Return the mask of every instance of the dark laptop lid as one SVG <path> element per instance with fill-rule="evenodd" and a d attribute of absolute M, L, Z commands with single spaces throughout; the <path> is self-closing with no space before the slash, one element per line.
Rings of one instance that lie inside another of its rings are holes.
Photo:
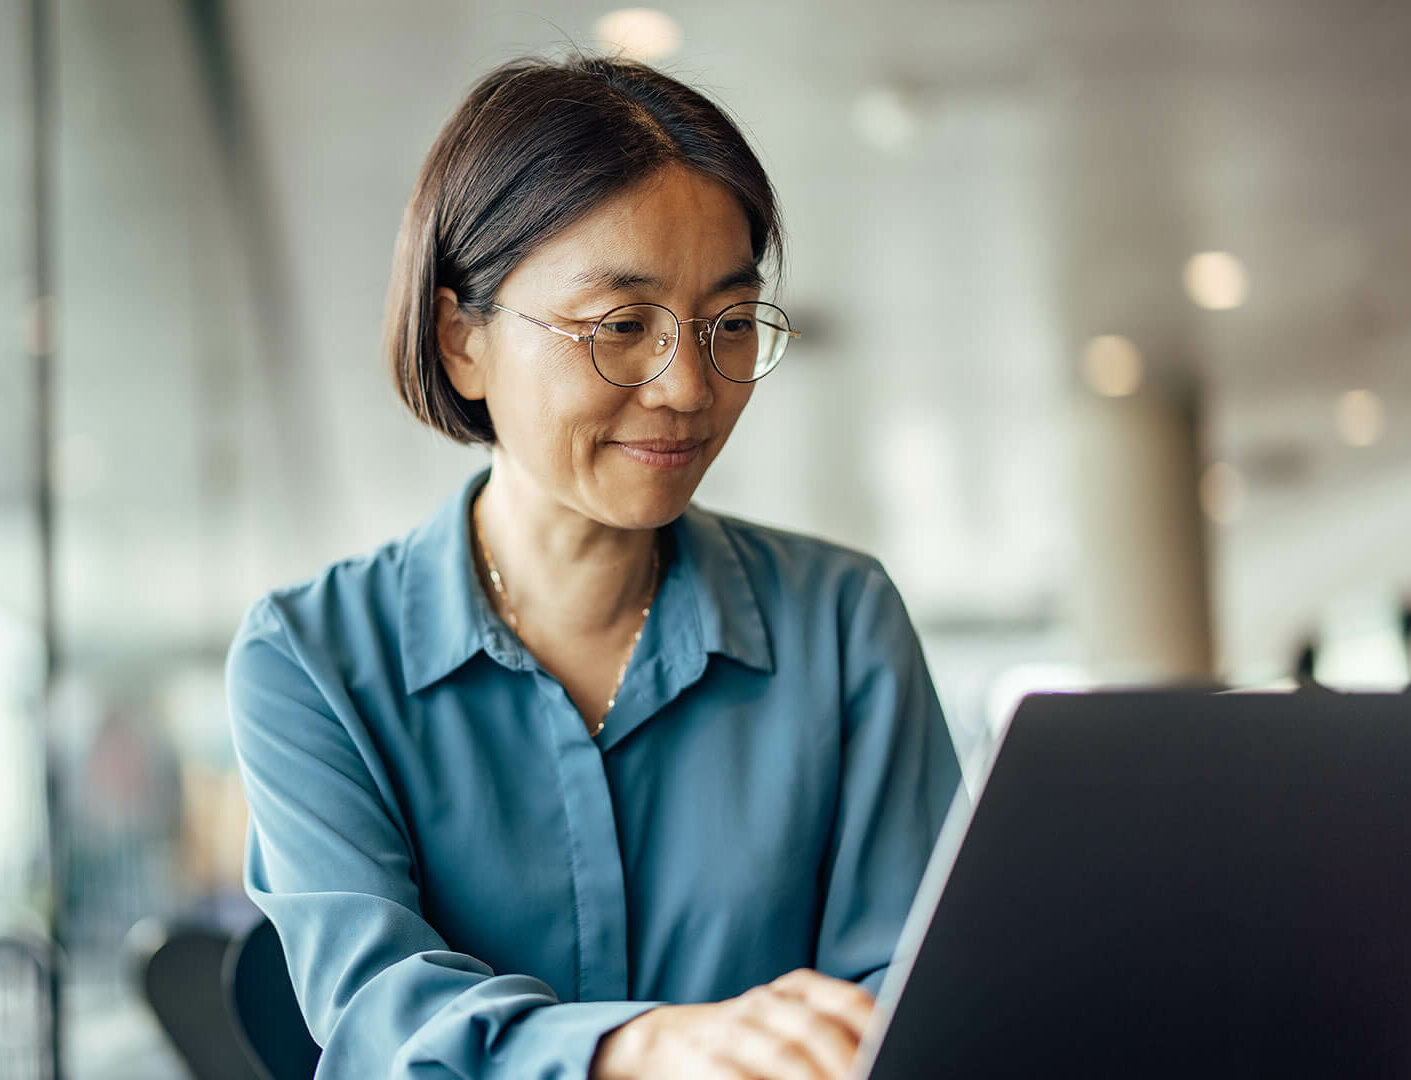
<path fill-rule="evenodd" d="M 1411 698 L 1389 695 L 1163 692 L 1032 695 L 1018 708 L 974 812 L 958 804 L 942 831 L 858 1060 L 856 1075 L 878 1080 L 918 1077 L 1355 1075 L 1411 1077 Z"/>

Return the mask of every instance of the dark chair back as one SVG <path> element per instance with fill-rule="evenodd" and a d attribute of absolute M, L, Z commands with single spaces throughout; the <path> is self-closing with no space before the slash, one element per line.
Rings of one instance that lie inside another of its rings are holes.
<path fill-rule="evenodd" d="M 260 1080 L 312 1080 L 322 1051 L 309 1032 L 301 1012 L 288 971 L 286 960 L 276 929 L 267 918 L 262 918 L 248 932 L 232 941 L 226 954 L 223 976 L 227 1004 L 251 1060 L 257 1062 L 265 1074 Z"/>
<path fill-rule="evenodd" d="M 222 982 L 222 964 L 231 939 L 229 933 L 213 927 L 168 925 L 154 919 L 145 919 L 131 929 L 123 947 L 139 988 L 175 1050 L 197 1080 L 263 1080 L 250 1063 L 226 1008 Z"/>

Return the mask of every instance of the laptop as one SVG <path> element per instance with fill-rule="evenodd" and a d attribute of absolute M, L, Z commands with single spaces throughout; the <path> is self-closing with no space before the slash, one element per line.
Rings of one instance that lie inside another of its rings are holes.
<path fill-rule="evenodd" d="M 939 836 L 851 1075 L 869 1080 L 933 1077 L 1201 1077 L 1306 1076 L 1411 1077 L 1411 697 L 1323 692 L 1222 694 L 1191 690 L 1031 695 L 1017 709 L 974 807 L 960 795 Z"/>

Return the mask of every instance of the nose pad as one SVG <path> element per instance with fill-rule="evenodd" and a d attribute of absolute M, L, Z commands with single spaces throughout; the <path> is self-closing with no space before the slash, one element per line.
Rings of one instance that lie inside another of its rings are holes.
<path fill-rule="evenodd" d="M 664 331 L 659 334 L 656 344 L 658 349 L 665 349 L 671 342 L 673 335 L 666 331 Z"/>
<path fill-rule="evenodd" d="M 707 348 L 709 340 L 710 328 L 708 325 L 697 330 L 697 344 L 702 349 Z"/>

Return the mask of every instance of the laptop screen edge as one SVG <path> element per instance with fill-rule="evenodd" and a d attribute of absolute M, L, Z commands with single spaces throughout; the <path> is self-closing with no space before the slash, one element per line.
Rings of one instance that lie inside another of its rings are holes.
<path fill-rule="evenodd" d="M 1029 697 L 1041 695 L 1028 695 L 1020 703 L 997 741 L 984 774 L 972 797 L 963 782 L 958 784 L 897 943 L 890 966 L 877 995 L 876 1005 L 853 1062 L 849 1080 L 866 1080 L 876 1061 L 886 1034 L 975 814 L 985 787 L 1006 740 Z"/>

